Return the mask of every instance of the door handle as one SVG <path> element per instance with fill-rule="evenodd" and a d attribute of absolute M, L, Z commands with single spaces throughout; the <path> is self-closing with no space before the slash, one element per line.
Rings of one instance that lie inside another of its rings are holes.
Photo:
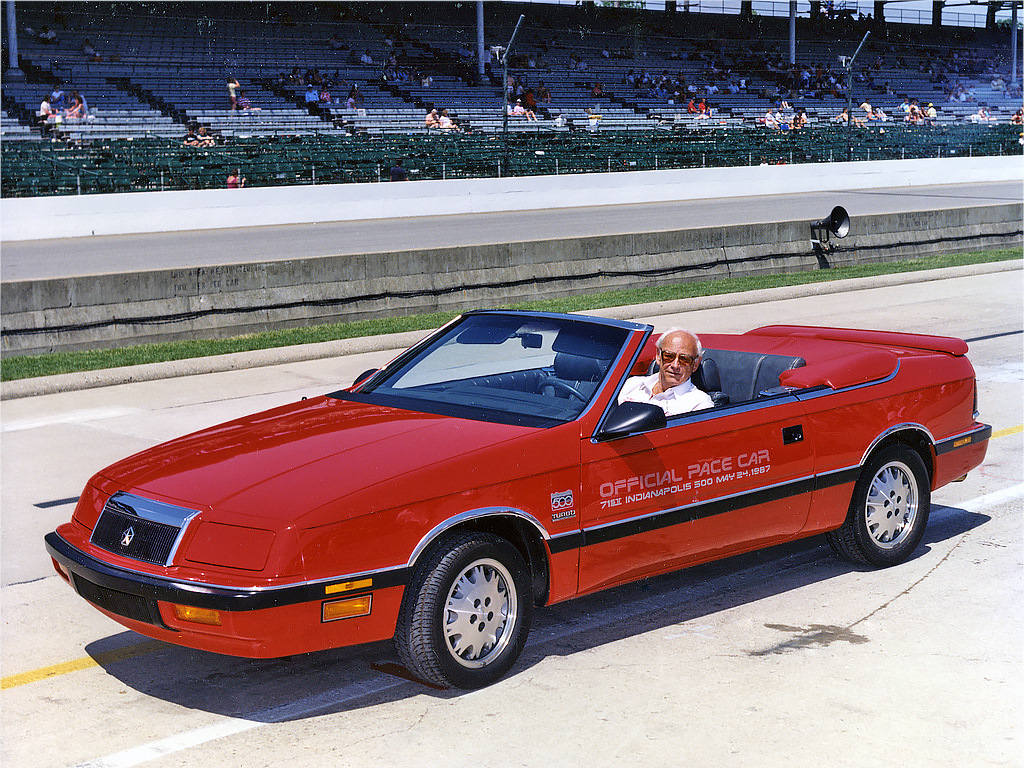
<path fill-rule="evenodd" d="M 783 439 L 783 443 L 787 445 L 795 443 L 802 442 L 804 438 L 802 425 L 798 424 L 782 428 Z"/>

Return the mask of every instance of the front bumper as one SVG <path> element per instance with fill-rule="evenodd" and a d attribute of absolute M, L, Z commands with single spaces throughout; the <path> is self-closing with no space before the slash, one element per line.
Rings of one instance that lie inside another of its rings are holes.
<path fill-rule="evenodd" d="M 55 531 L 45 536 L 45 547 L 58 569 L 80 596 L 124 626 L 156 639 L 225 654 L 258 658 L 276 657 L 386 639 L 393 635 L 407 573 L 405 568 L 385 570 L 359 580 L 360 589 L 339 592 L 338 586 L 353 582 L 351 575 L 326 581 L 304 582 L 278 586 L 242 588 L 207 584 L 146 574 L 106 563 L 73 546 Z M 324 602 L 368 593 L 373 595 L 371 615 L 330 622 L 321 621 Z M 221 611 L 222 626 L 205 626 L 177 619 L 173 605 L 184 605 Z"/>

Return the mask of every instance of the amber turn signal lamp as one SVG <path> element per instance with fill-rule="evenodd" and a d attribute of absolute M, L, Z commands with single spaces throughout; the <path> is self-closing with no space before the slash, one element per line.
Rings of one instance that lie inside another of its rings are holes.
<path fill-rule="evenodd" d="M 322 609 L 322 621 L 327 622 L 342 619 L 369 615 L 371 611 L 372 595 L 363 595 L 361 596 L 333 601 L 324 602 Z"/>
<path fill-rule="evenodd" d="M 195 623 L 217 626 L 221 626 L 221 618 L 218 610 L 176 604 L 173 606 L 175 617 L 180 620 Z"/>

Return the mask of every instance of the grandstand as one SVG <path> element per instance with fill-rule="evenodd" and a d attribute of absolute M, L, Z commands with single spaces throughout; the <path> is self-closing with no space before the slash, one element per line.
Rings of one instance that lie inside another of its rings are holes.
<path fill-rule="evenodd" d="M 501 69 L 496 63 L 480 78 L 472 57 L 476 35 L 475 4 L 370 3 L 84 3 L 18 3 L 18 46 L 24 81 L 5 76 L 2 85 L 3 196 L 218 187 L 235 167 L 242 169 L 250 185 L 379 181 L 393 158 L 403 157 L 414 179 L 838 160 L 847 158 L 847 131 L 833 122 L 848 101 L 837 55 L 849 53 L 868 26 L 847 20 L 799 19 L 796 67 L 789 67 L 784 19 L 533 4 L 485 3 L 487 45 L 507 42 L 520 12 L 528 17 L 509 62 L 516 95 L 534 108 L 538 119 L 504 115 Z M 962 28 L 940 30 L 866 22 L 872 31 L 853 85 L 854 106 L 866 100 L 892 117 L 851 131 L 854 159 L 1019 153 L 1018 128 L 1008 124 L 1021 102 L 1019 84 L 1010 83 L 1005 34 Z M 39 103 L 54 89 L 83 94 L 89 105 L 86 115 L 38 122 Z M 775 104 L 789 121 L 798 111 L 807 114 L 807 128 L 773 132 L 762 119 Z M 910 98 L 937 106 L 936 118 L 923 124 L 904 123 L 901 104 Z M 449 110 L 458 128 L 448 131 L 425 127 L 424 117 L 433 108 Z M 184 140 L 195 126 L 205 126 L 217 143 L 212 147 L 188 146 Z M 238 79 L 250 108 L 231 108 L 228 79 Z M 703 97 L 712 107 L 711 115 L 695 113 L 689 102 Z M 990 111 L 991 123 L 970 122 L 980 106 Z M 56 33 L 56 41 L 39 39 L 43 27 Z"/>

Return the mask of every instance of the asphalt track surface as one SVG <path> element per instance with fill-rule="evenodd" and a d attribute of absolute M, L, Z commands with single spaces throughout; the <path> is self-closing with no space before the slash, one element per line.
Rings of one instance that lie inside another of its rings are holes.
<path fill-rule="evenodd" d="M 7 281 L 262 262 L 323 256 L 401 251 L 431 248 L 662 231 L 806 219 L 810 221 L 826 217 L 835 205 L 843 205 L 855 221 L 857 216 L 1022 202 L 1020 182 L 979 182 L 915 187 L 841 191 L 625 205 L 408 218 L 150 234 L 75 238 L 4 243 L 0 252 L 0 280 Z"/>

